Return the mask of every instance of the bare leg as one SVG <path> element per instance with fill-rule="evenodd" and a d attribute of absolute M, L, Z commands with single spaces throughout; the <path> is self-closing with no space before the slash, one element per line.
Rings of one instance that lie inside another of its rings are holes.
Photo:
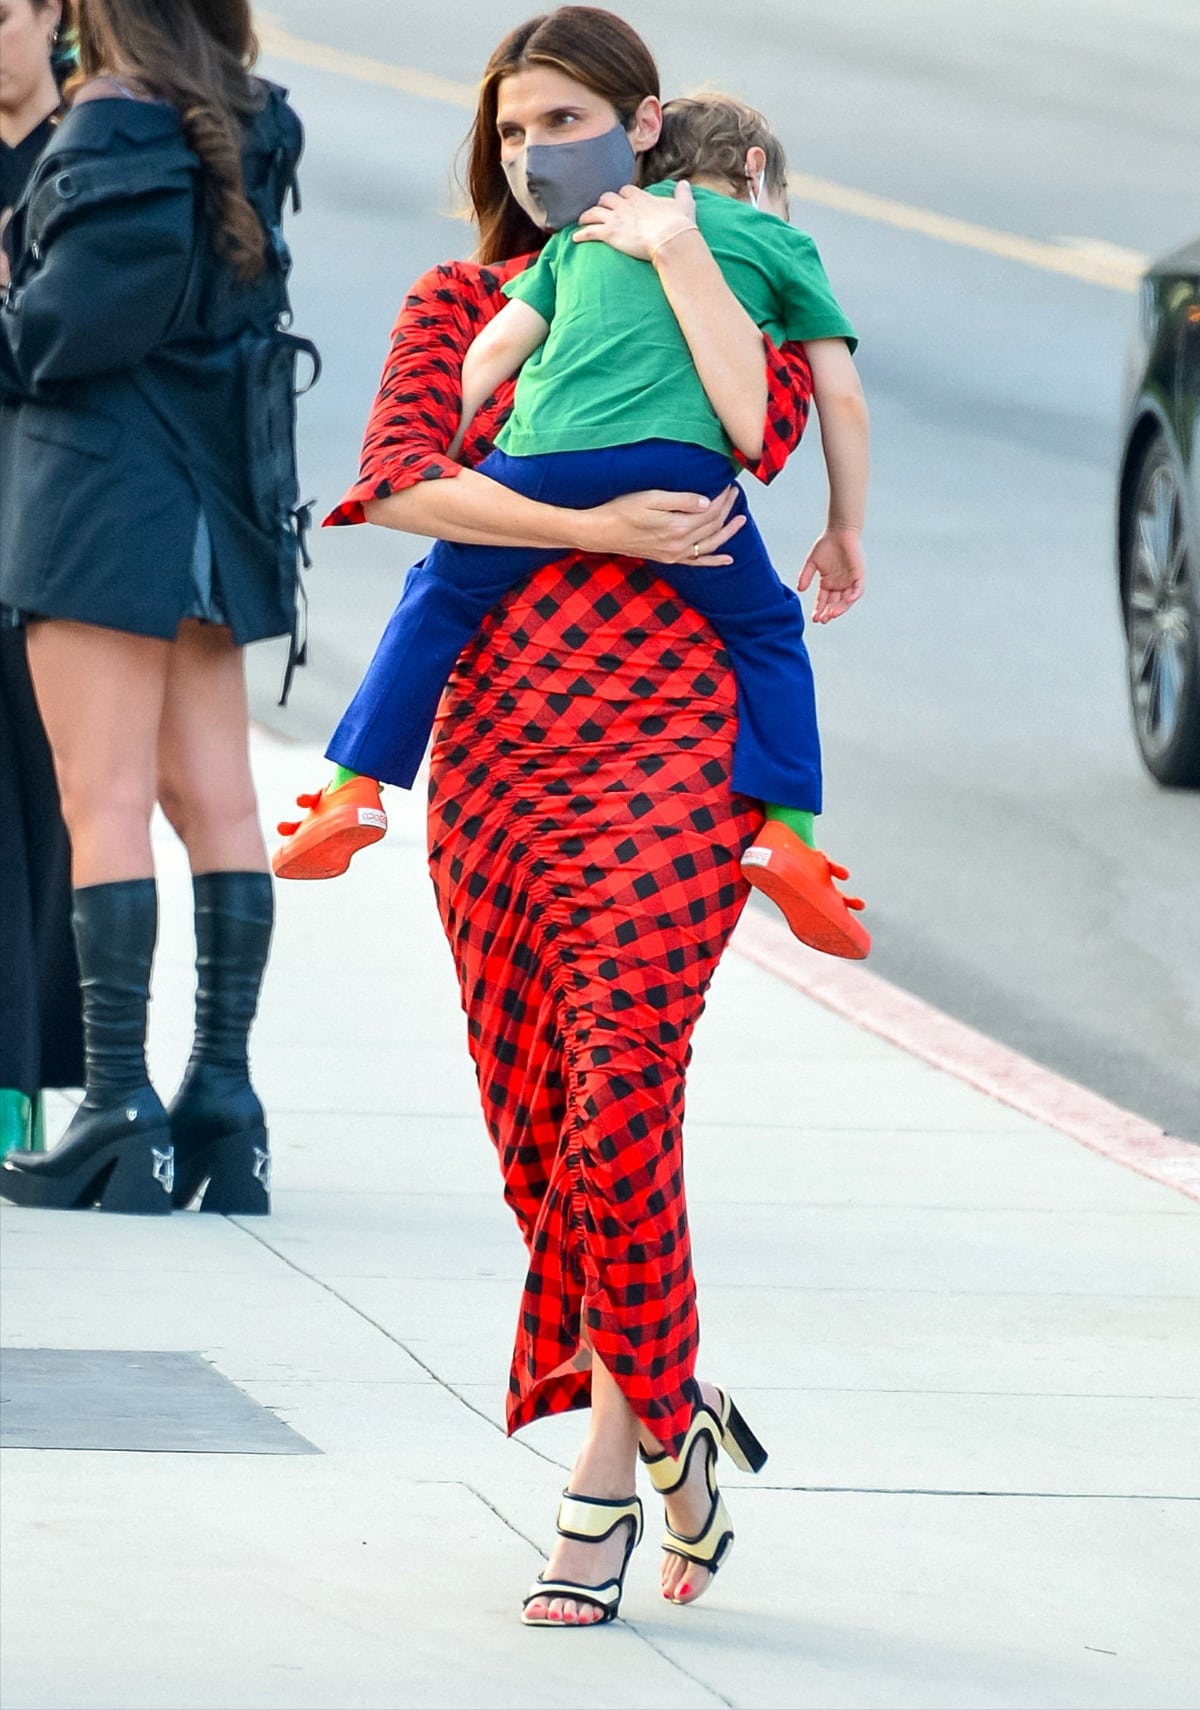
<path fill-rule="evenodd" d="M 639 1423 L 615 1380 L 598 1359 L 592 1361 L 592 1400 L 588 1435 L 574 1465 L 567 1486 L 573 1493 L 614 1500 L 628 1499 L 635 1491 Z M 627 1527 L 622 1526 L 604 1543 L 585 1543 L 557 1536 L 543 1577 L 570 1579 L 581 1584 L 600 1584 L 618 1573 L 627 1543 Z M 557 1597 L 530 1604 L 529 1614 L 581 1625 L 593 1624 L 601 1614 L 592 1606 Z"/>
<path fill-rule="evenodd" d="M 267 871 L 267 855 L 261 833 L 248 753 L 248 711 L 242 651 L 234 645 L 229 629 L 184 620 L 172 649 L 158 747 L 157 794 L 166 816 L 186 846 L 193 873 Z"/>
<path fill-rule="evenodd" d="M 58 620 L 39 620 L 29 626 L 28 657 L 36 694 L 52 749 L 64 815 L 72 844 L 72 883 L 79 887 L 153 876 L 149 827 L 156 794 L 156 750 L 172 644 L 97 626 Z"/>
<path fill-rule="evenodd" d="M 707 1523 L 711 1502 L 702 1450 L 698 1449 L 693 1454 L 686 1483 L 677 1491 L 664 1498 L 667 1519 L 672 1529 L 685 1537 L 695 1537 Z M 713 1576 L 705 1567 L 685 1560 L 674 1553 L 665 1552 L 662 1561 L 661 1582 L 664 1598 L 681 1603 L 694 1602 L 707 1588 Z M 640 1434 L 641 1444 L 649 1454 L 660 1453 L 662 1446 L 643 1428 Z M 703 1398 L 715 1408 L 719 1407 L 719 1391 L 711 1384 L 700 1384 Z"/>

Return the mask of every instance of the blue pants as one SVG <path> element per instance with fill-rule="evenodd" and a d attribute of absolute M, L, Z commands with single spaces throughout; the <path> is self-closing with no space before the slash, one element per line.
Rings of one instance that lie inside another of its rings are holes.
<path fill-rule="evenodd" d="M 732 782 L 735 790 L 774 803 L 819 813 L 821 805 L 821 769 L 813 681 L 799 596 L 779 580 L 752 517 L 722 550 L 734 560 L 728 566 L 654 565 L 679 598 L 711 623 L 729 655 L 737 684 L 738 729 Z M 332 737 L 326 754 L 340 765 L 383 781 L 410 788 L 425 752 L 442 690 L 454 664 L 490 610 L 531 572 L 564 556 L 563 551 L 470 546 L 439 542 L 412 571 L 360 687 Z M 588 509 L 621 495 L 648 488 L 699 492 L 714 500 L 733 479 L 728 460 L 713 452 L 669 441 L 651 440 L 618 448 L 514 458 L 495 450 L 478 471 L 531 498 L 575 509 Z M 739 488 L 732 515 L 747 511 Z"/>

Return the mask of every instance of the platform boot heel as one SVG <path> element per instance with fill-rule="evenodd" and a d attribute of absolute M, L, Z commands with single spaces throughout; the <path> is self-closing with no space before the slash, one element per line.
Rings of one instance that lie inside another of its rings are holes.
<path fill-rule="evenodd" d="M 157 897 L 154 879 L 137 879 L 77 888 L 73 900 L 73 922 L 80 968 L 85 1054 L 85 1095 L 62 1140 L 50 1152 L 10 1154 L 0 1171 L 0 1195 L 17 1203 L 41 1208 L 88 1209 L 143 1215 L 169 1214 L 174 1180 L 173 1150 L 167 1115 L 146 1074 L 145 1045 L 149 984 L 157 931 Z"/>
<path fill-rule="evenodd" d="M 256 872 L 218 872 L 194 876 L 197 984 L 194 1044 L 182 1083 L 168 1110 L 175 1153 L 174 1205 L 182 1209 L 202 1193 L 200 1210 L 227 1215 L 267 1215 L 270 1209 L 271 1158 L 263 1108 L 249 1081 L 247 1045 L 269 950 L 273 921 L 273 896 L 270 875 Z"/>

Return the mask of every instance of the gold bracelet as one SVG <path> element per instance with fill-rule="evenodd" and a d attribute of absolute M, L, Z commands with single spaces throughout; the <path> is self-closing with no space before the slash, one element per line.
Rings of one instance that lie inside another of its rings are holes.
<path fill-rule="evenodd" d="M 679 229 L 658 242 L 651 250 L 649 258 L 651 266 L 655 264 L 658 252 L 667 244 L 680 235 L 699 230 L 698 225 L 693 224 Z"/>

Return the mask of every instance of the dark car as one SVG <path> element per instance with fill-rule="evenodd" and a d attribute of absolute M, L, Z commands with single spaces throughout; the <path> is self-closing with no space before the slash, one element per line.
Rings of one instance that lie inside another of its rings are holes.
<path fill-rule="evenodd" d="M 1164 785 L 1200 788 L 1200 238 L 1151 266 L 1142 280 L 1138 329 L 1127 375 L 1124 445 L 1120 471 L 1118 509 L 1119 590 L 1125 630 L 1131 703 L 1136 737 L 1147 768 Z"/>

